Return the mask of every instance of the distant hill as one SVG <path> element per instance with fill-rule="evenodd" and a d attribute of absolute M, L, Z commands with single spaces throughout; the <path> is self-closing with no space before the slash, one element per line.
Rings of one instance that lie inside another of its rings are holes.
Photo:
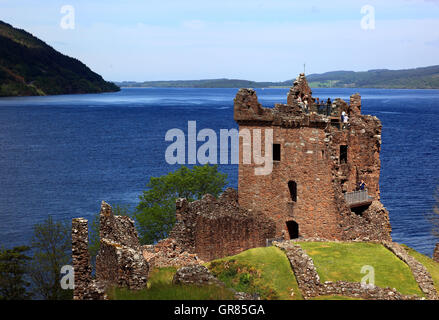
<path fill-rule="evenodd" d="M 276 86 L 280 84 L 277 82 L 259 82 L 246 80 L 232 79 L 227 79 L 224 78 L 220 79 L 192 80 L 180 80 L 158 81 L 132 82 L 133 81 L 116 82 L 116 84 L 122 87 L 166 87 L 189 88 L 234 88 L 249 87 L 258 88 Z M 291 86 L 292 81 L 289 81 L 290 85 Z M 285 81 L 284 85 L 287 85 Z"/>
<path fill-rule="evenodd" d="M 343 88 L 347 87 L 364 88 L 422 89 L 439 89 L 439 65 L 427 67 L 401 70 L 394 70 L 380 69 L 361 72 L 347 71 L 336 71 L 319 74 L 313 74 L 307 75 L 307 79 L 311 87 L 334 87 Z M 281 87 L 290 87 L 294 80 L 289 80 L 281 82 L 259 82 L 246 80 L 232 79 L 209 79 L 207 80 L 182 80 L 160 81 L 132 82 L 119 82 L 118 85 L 124 87 L 168 87 L 191 88 L 229 88 L 250 87 L 254 88 Z"/>
<path fill-rule="evenodd" d="M 21 29 L 17 29 L 6 23 L 0 21 L 0 96 L 54 95 L 59 94 L 96 93 L 115 91 L 121 90 L 113 83 L 105 81 L 101 76 L 92 71 L 84 64 L 78 60 L 62 54 L 31 34 Z"/>
<path fill-rule="evenodd" d="M 344 71 L 329 72 L 321 74 L 312 74 L 307 76 L 307 80 L 316 87 L 346 87 L 369 88 L 386 88 L 419 89 L 439 89 L 439 65 L 412 69 L 394 70 L 383 69 L 371 70 L 362 72 Z"/>

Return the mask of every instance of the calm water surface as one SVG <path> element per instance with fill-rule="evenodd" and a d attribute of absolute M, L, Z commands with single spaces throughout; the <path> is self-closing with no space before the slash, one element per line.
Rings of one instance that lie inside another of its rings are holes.
<path fill-rule="evenodd" d="M 135 206 L 149 177 L 162 175 L 177 168 L 167 164 L 164 155 L 168 143 L 164 141 L 166 131 L 172 128 L 180 128 L 187 132 L 187 120 L 197 120 L 197 129 L 212 128 L 219 134 L 219 129 L 238 128 L 233 119 L 233 99 L 238 89 L 181 89 L 133 88 L 114 93 L 95 95 L 72 95 L 45 97 L 0 98 L 0 244 L 9 247 L 29 242 L 33 224 L 43 221 L 50 213 L 55 219 L 89 218 L 98 211 L 101 201 Z M 363 99 L 363 113 L 379 116 L 383 124 L 381 161 L 382 167 L 380 184 L 383 203 L 390 212 L 393 240 L 407 244 L 424 253 L 431 255 L 435 241 L 430 232 L 430 226 L 425 217 L 434 207 L 434 191 L 439 185 L 439 90 L 321 89 L 313 89 L 314 96 L 326 99 L 340 97 L 348 101 L 350 93 L 359 92 Z M 267 107 L 286 100 L 287 89 L 258 89 L 258 98 Z M 228 174 L 229 185 L 237 188 L 237 165 L 221 165 L 220 170 Z"/>

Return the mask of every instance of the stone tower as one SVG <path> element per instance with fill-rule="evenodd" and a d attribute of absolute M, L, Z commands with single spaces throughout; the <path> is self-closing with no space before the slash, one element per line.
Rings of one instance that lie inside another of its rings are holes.
<path fill-rule="evenodd" d="M 273 165 L 271 173 L 266 175 L 256 175 L 254 169 L 259 165 L 243 161 L 244 140 L 240 137 L 240 148 L 238 193 L 239 205 L 246 209 L 261 212 L 276 221 L 276 237 L 284 234 L 289 238 L 317 238 L 347 240 L 351 239 L 374 240 L 389 240 L 391 230 L 387 211 L 380 202 L 379 178 L 380 173 L 381 124 L 377 116 L 361 115 L 361 98 L 359 94 L 351 95 L 349 104 L 339 98 L 319 105 L 313 97 L 304 74 L 299 74 L 287 96 L 287 104 L 277 104 L 272 108 L 265 108 L 259 102 L 255 91 L 251 89 L 240 89 L 234 101 L 234 119 L 238 123 L 240 132 L 260 130 L 262 151 L 268 149 L 265 145 L 265 131 L 271 128 L 273 137 L 272 154 Z M 367 191 L 356 191 L 361 180 L 365 181 Z M 343 111 L 349 118 L 348 123 L 343 124 L 340 119 Z"/>

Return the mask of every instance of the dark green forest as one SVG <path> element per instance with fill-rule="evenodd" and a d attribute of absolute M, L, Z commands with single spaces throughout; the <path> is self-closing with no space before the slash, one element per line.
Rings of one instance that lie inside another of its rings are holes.
<path fill-rule="evenodd" d="M 45 43 L 24 30 L 17 29 L 6 23 L 0 21 L 0 96 L 54 95 L 59 94 L 96 93 L 116 91 L 121 90 L 113 83 L 105 81 L 102 77 L 91 70 L 84 64 L 78 60 L 67 56 L 60 53 Z"/>

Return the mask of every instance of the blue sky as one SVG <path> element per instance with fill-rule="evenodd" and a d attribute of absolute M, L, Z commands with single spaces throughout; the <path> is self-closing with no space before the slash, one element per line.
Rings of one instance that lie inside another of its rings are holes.
<path fill-rule="evenodd" d="M 151 80 L 229 78 L 275 81 L 291 79 L 301 72 L 305 62 L 307 73 L 318 73 L 336 70 L 353 70 L 357 71 L 381 68 L 399 69 L 439 64 L 439 0 L 334 1 L 248 0 L 221 1 L 207 0 L 116 1 L 48 0 L 0 0 L 0 19 L 17 27 L 27 30 L 63 53 L 79 59 L 106 79 L 115 81 L 130 80 L 140 81 Z M 361 7 L 371 5 L 375 10 L 375 30 L 365 30 L 361 28 Z M 63 5 L 72 5 L 75 10 L 75 26 L 73 30 L 60 28 L 60 22 L 63 16 L 60 10 Z"/>

